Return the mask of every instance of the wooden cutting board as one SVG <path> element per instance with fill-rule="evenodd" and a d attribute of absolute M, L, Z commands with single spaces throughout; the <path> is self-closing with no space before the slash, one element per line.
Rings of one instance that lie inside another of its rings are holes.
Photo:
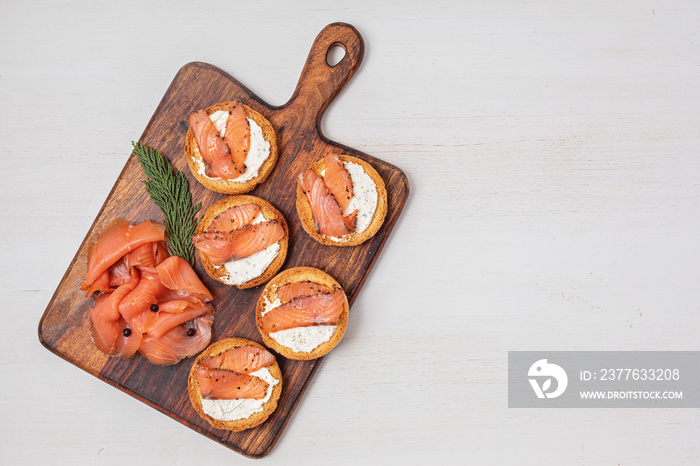
<path fill-rule="evenodd" d="M 273 125 L 278 135 L 279 159 L 270 177 L 250 194 L 266 199 L 283 213 L 290 227 L 290 247 L 283 269 L 299 266 L 313 266 L 329 272 L 343 286 L 352 304 L 398 218 L 408 195 L 408 182 L 402 171 L 394 166 L 363 153 L 328 140 L 320 132 L 320 121 L 325 109 L 359 67 L 364 53 L 364 42 L 357 30 L 348 24 L 334 23 L 323 29 L 314 42 L 294 94 L 285 105 L 278 107 L 268 105 L 235 79 L 214 66 L 197 62 L 188 64 L 179 70 L 142 135 L 141 142 L 160 151 L 173 165 L 187 176 L 195 203 L 202 201 L 203 211 L 224 196 L 207 190 L 191 176 L 184 157 L 184 143 L 190 113 L 217 103 L 237 99 L 263 114 Z M 198 416 L 190 404 L 186 389 L 187 378 L 193 358 L 168 367 L 155 366 L 139 355 L 125 360 L 109 357 L 97 350 L 90 340 L 88 313 L 94 304 L 94 298 L 85 299 L 78 287 L 85 276 L 87 244 L 115 217 L 123 217 L 132 222 L 147 220 L 162 221 L 162 213 L 145 192 L 142 182 L 145 178 L 137 159 L 131 155 L 128 161 L 55 292 L 39 324 L 39 338 L 44 346 L 59 356 L 204 435 L 246 456 L 261 457 L 268 453 L 278 438 L 321 360 L 295 361 L 277 356 L 285 380 L 278 410 L 263 424 L 248 431 L 236 433 L 214 428 Z M 388 212 L 383 226 L 372 239 L 357 247 L 324 246 L 314 241 L 301 227 L 295 208 L 295 177 L 328 151 L 355 156 L 369 162 L 384 179 L 388 193 Z M 213 295 L 216 309 L 212 340 L 235 336 L 262 342 L 254 321 L 255 304 L 262 291 L 262 286 L 247 290 L 229 287 L 209 278 L 198 261 L 195 269 Z M 338 44 L 347 54 L 334 66 L 328 66 L 326 58 L 330 49 Z M 351 308 L 349 322 L 352 327 L 353 313 Z"/>

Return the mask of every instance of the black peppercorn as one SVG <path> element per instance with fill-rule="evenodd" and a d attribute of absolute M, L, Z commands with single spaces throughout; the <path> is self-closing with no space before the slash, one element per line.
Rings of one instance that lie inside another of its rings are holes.
<path fill-rule="evenodd" d="M 187 332 L 187 336 L 191 336 L 190 337 L 195 335 L 195 329 L 193 328 L 189 328 Z"/>
<path fill-rule="evenodd" d="M 157 312 L 159 310 L 159 306 L 156 304 L 152 304 L 150 307 L 150 311 L 153 312 Z"/>
<path fill-rule="evenodd" d="M 124 337 L 128 337 L 132 334 L 131 329 L 127 328 L 125 328 L 122 333 Z"/>

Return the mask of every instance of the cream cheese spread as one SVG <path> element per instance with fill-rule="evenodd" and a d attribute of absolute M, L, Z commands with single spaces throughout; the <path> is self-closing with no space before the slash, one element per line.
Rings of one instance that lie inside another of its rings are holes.
<path fill-rule="evenodd" d="M 280 251 L 280 244 L 279 241 L 264 249 L 244 258 L 229 261 L 214 267 L 218 269 L 223 266 L 228 273 L 227 276 L 222 276 L 221 280 L 230 285 L 240 285 L 260 276 L 276 258 Z M 263 222 L 267 220 L 260 211 L 250 224 L 255 224 Z"/>
<path fill-rule="evenodd" d="M 221 421 L 233 421 L 247 418 L 256 413 L 263 411 L 263 406 L 270 400 L 274 387 L 280 381 L 273 377 L 268 368 L 266 367 L 249 374 L 263 380 L 268 383 L 266 394 L 264 398 L 259 400 L 253 399 L 241 399 L 227 400 L 201 399 L 203 411 L 210 416 Z"/>
<path fill-rule="evenodd" d="M 290 349 L 295 352 L 300 352 L 309 353 L 322 344 L 330 340 L 338 325 L 314 325 L 310 326 L 293 328 L 270 333 L 270 337 L 274 339 L 277 343 Z"/>
<path fill-rule="evenodd" d="M 259 170 L 270 155 L 270 143 L 264 139 L 261 127 L 253 119 L 247 118 L 250 128 L 250 148 L 245 160 L 246 170 L 242 175 L 237 178 L 228 181 L 243 183 L 247 182 L 258 176 Z M 225 133 L 226 124 L 228 117 L 228 111 L 220 110 L 208 115 L 223 138 Z M 221 178 L 213 178 L 206 175 L 206 168 L 201 156 L 194 158 L 197 165 L 199 174 L 211 180 L 218 180 Z M 194 151 L 199 156 L 198 148 L 195 144 Z"/>
<path fill-rule="evenodd" d="M 353 195 L 343 215 L 348 215 L 357 209 L 357 214 L 356 225 L 354 233 L 360 234 L 368 228 L 374 216 L 378 202 L 378 194 L 376 185 L 370 176 L 366 173 L 361 165 L 351 162 L 342 162 L 349 173 L 353 184 Z M 332 241 L 342 242 L 347 239 L 344 237 L 340 237 L 328 236 Z M 322 172 L 322 176 L 326 173 Z"/>
<path fill-rule="evenodd" d="M 295 352 L 302 352 L 309 353 L 322 344 L 330 340 L 338 325 L 314 325 L 312 326 L 298 327 L 269 333 L 269 336 L 274 339 L 277 343 L 290 349 Z M 264 300 L 265 308 L 261 314 L 263 316 L 282 304 L 278 298 L 271 302 L 266 297 Z"/>

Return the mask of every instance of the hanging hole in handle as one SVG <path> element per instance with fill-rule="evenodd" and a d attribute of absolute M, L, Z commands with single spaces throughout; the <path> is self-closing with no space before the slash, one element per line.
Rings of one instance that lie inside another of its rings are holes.
<path fill-rule="evenodd" d="M 346 50 L 342 45 L 338 44 L 333 44 L 328 51 L 326 57 L 326 62 L 330 67 L 334 67 L 343 60 L 346 54 Z"/>

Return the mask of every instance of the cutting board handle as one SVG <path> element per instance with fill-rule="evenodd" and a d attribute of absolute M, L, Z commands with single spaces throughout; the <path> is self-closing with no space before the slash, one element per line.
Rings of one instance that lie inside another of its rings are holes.
<path fill-rule="evenodd" d="M 362 37 L 354 27 L 345 23 L 332 23 L 325 27 L 317 36 L 312 46 L 294 93 L 288 102 L 283 106 L 285 113 L 289 112 L 293 114 L 293 120 L 302 128 L 316 128 L 320 134 L 320 120 L 326 108 L 353 75 L 361 63 L 364 53 L 364 43 Z M 345 54 L 339 62 L 333 66 L 328 65 L 327 58 L 329 51 L 336 46 L 340 46 L 345 50 Z"/>

